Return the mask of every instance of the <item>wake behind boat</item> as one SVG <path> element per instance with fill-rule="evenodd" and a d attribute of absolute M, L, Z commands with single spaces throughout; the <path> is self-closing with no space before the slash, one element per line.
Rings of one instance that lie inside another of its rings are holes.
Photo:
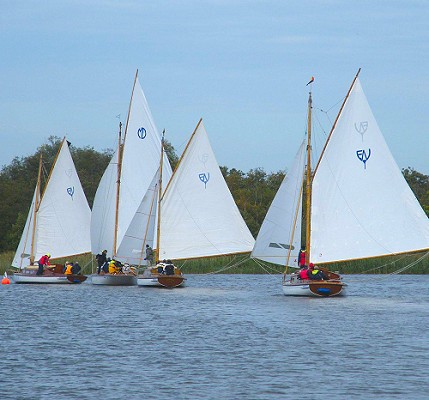
<path fill-rule="evenodd" d="M 42 269 L 35 261 L 50 253 L 56 258 L 71 257 L 90 251 L 90 242 L 89 231 L 91 212 L 74 165 L 67 141 L 64 137 L 59 149 L 42 196 L 41 195 L 42 155 L 40 155 L 38 178 L 35 191 L 22 236 L 11 266 L 19 270 L 12 275 L 14 283 L 45 283 L 49 284 L 78 283 L 85 281 L 87 276 L 63 272 L 63 265 L 47 265 Z"/>

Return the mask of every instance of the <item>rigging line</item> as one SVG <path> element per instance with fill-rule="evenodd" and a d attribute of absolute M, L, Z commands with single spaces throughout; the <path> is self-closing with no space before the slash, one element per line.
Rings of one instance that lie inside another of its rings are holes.
<path fill-rule="evenodd" d="M 365 270 L 359 273 L 360 274 L 364 274 L 368 272 L 374 271 L 385 267 L 389 265 L 391 265 L 402 260 L 406 257 L 408 257 L 412 255 L 410 254 L 405 254 L 400 258 L 384 264 L 377 267 L 372 268 L 367 270 Z"/>
<path fill-rule="evenodd" d="M 252 258 L 255 263 L 259 266 L 266 272 L 271 275 L 273 274 L 269 272 L 265 269 L 271 269 L 276 274 L 281 274 L 282 272 L 277 270 L 266 263 L 258 259 L 254 258 Z"/>
<path fill-rule="evenodd" d="M 390 275 L 398 274 L 405 271 L 405 270 L 409 269 L 414 266 L 418 264 L 421 261 L 429 256 L 429 252 L 427 252 L 421 257 L 407 266 L 403 267 L 398 270 L 391 273 Z"/>
<path fill-rule="evenodd" d="M 356 279 L 346 280 L 349 282 L 357 281 L 370 280 L 382 280 L 387 279 L 392 275 L 396 275 L 401 273 L 413 267 L 423 260 L 429 256 L 429 252 L 427 252 L 421 257 L 409 264 L 403 267 L 399 268 L 399 269 L 388 274 L 382 275 L 380 275 L 375 278 L 373 277 L 365 279 Z"/>
<path fill-rule="evenodd" d="M 210 272 L 209 272 L 202 275 L 213 275 L 230 269 L 238 266 L 244 263 L 250 259 L 250 257 L 245 257 L 241 260 L 240 260 L 234 264 L 222 268 L 216 271 Z"/>

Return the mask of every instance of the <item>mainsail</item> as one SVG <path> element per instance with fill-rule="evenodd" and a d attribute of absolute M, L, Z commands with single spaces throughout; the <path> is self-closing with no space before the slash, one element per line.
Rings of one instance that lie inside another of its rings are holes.
<path fill-rule="evenodd" d="M 115 255 L 119 247 L 127 248 L 125 234 L 141 204 L 143 198 L 150 185 L 154 175 L 159 166 L 159 155 L 161 151 L 161 139 L 156 127 L 145 96 L 136 75 L 124 137 L 121 168 L 121 174 L 118 178 L 118 149 L 114 155 L 101 180 L 94 201 L 91 223 L 91 234 L 92 252 L 95 254 L 104 249 L 108 250 L 108 254 Z M 163 172 L 163 180 L 168 181 L 172 173 L 171 168 L 166 156 L 165 157 Z M 117 248 L 114 248 L 115 224 L 116 209 L 118 206 Z M 116 191 L 118 179 L 120 180 L 120 194 L 117 205 Z M 121 253 L 123 257 L 130 257 L 133 255 Z"/>
<path fill-rule="evenodd" d="M 66 257 L 90 251 L 90 236 L 89 232 L 91 212 L 74 165 L 66 139 L 64 138 L 39 205 L 36 211 L 36 216 L 34 232 L 34 256 L 37 261 L 45 253 L 50 253 L 54 258 Z M 37 189 L 36 189 L 22 237 L 13 261 L 12 266 L 20 268 L 29 264 L 34 220 L 34 211 Z"/>
<path fill-rule="evenodd" d="M 251 256 L 264 261 L 286 266 L 297 266 L 297 259 L 301 244 L 302 199 L 302 190 L 306 151 L 306 144 L 304 140 L 295 157 L 291 170 L 285 177 L 279 189 L 276 194 L 264 220 L 257 237 L 253 251 Z"/>
<path fill-rule="evenodd" d="M 185 259 L 245 252 L 250 252 L 254 244 L 254 240 L 239 211 L 229 190 L 218 165 L 203 124 L 200 120 L 169 183 L 165 189 L 161 202 L 160 243 L 159 259 Z"/>
<path fill-rule="evenodd" d="M 429 221 L 403 176 L 391 154 L 373 115 L 358 78 L 355 82 L 314 175 L 311 216 L 311 261 L 316 263 L 365 258 L 420 250 L 429 248 Z"/>

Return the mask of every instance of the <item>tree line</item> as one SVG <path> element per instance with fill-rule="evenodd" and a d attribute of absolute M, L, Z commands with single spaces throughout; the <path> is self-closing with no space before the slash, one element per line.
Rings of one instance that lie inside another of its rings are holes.
<path fill-rule="evenodd" d="M 2 167 L 0 174 L 0 233 L 0 253 L 6 251 L 14 251 L 18 245 L 25 223 L 36 184 L 40 153 L 43 153 L 43 174 L 46 179 L 54 161 L 62 139 L 52 135 L 46 143 L 39 147 L 34 154 L 26 157 L 15 157 L 9 165 Z M 261 168 L 257 168 L 244 172 L 238 169 L 222 166 L 221 171 L 240 211 L 253 236 L 256 237 L 269 206 L 285 175 L 284 171 L 268 173 Z M 71 145 L 70 150 L 80 179 L 90 207 L 92 206 L 96 190 L 102 175 L 113 154 L 112 148 L 97 151 L 92 147 L 77 148 Z M 410 167 L 402 170 L 405 178 L 428 216 L 429 214 L 429 176 L 419 173 Z M 178 157 L 173 146 L 167 140 L 165 145 L 167 154 L 173 169 L 177 165 Z"/>

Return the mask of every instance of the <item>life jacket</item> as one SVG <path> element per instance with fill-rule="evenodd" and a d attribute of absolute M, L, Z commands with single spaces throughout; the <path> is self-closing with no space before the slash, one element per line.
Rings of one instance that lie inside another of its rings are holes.
<path fill-rule="evenodd" d="M 117 268 L 114 261 L 111 261 L 109 264 L 109 273 L 112 274 L 116 273 L 117 272 Z"/>
<path fill-rule="evenodd" d="M 66 267 L 66 268 L 64 273 L 67 274 L 72 274 L 72 265 L 70 264 L 69 263 Z"/>
<path fill-rule="evenodd" d="M 306 269 L 302 269 L 299 273 L 299 275 L 300 279 L 304 280 L 308 280 L 309 278 L 308 274 L 308 270 Z"/>

